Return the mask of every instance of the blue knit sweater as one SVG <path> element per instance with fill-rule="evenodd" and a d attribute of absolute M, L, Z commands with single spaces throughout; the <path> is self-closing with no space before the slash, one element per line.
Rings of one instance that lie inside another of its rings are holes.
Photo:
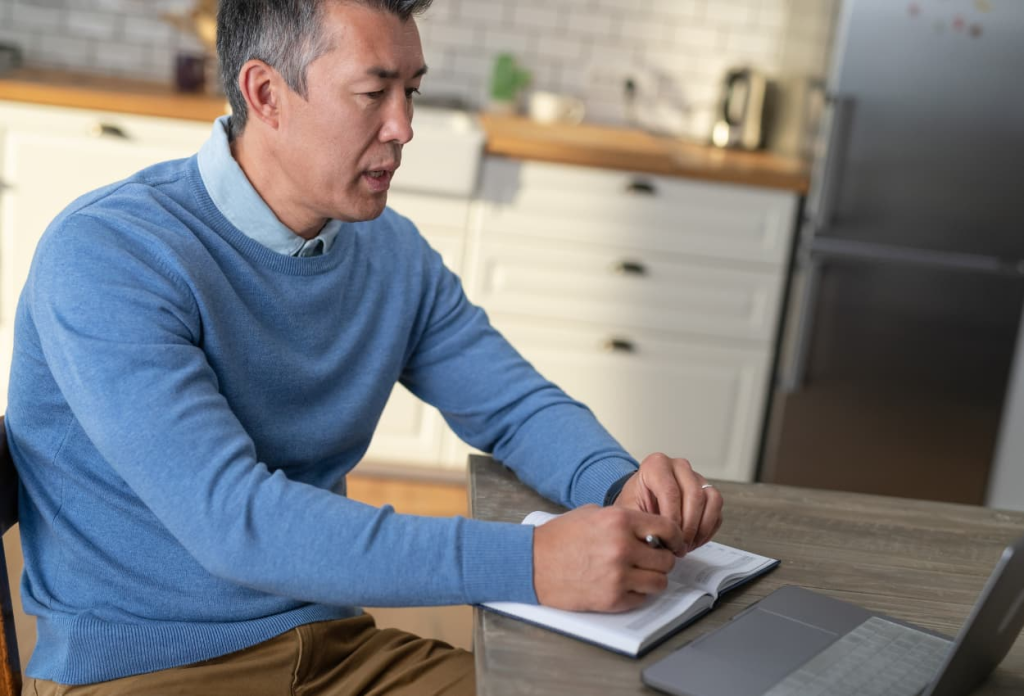
<path fill-rule="evenodd" d="M 21 528 L 26 566 L 22 592 L 26 610 L 38 617 L 39 638 L 27 674 L 67 684 L 89 683 L 186 664 L 242 649 L 300 624 L 355 614 L 356 607 L 474 603 L 490 600 L 537 601 L 532 584 L 532 529 L 518 525 L 408 516 L 346 499 L 345 476 L 361 460 L 395 380 L 440 409 L 458 436 L 504 461 L 540 493 L 569 506 L 601 501 L 612 482 L 637 466 L 584 407 L 539 376 L 490 326 L 483 312 L 467 302 L 458 280 L 406 219 L 389 210 L 375 221 L 346 225 L 326 255 L 298 259 L 270 251 L 232 226 L 210 200 L 194 158 L 161 164 L 80 199 L 55 220 L 41 240 L 18 308 L 7 420 L 9 442 L 21 477 Z"/>

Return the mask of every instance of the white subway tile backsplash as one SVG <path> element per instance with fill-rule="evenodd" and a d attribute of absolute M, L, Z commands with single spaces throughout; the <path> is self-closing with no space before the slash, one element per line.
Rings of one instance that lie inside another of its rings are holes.
<path fill-rule="evenodd" d="M 824 75 L 840 0 L 438 0 L 419 22 L 430 73 L 423 91 L 436 96 L 457 96 L 481 107 L 485 102 L 495 54 L 510 51 L 533 76 L 532 89 L 555 89 L 585 97 L 590 119 L 623 124 L 628 114 L 622 98 L 624 80 L 632 77 L 642 92 L 651 127 L 678 127 L 696 137 L 703 137 L 717 106 L 722 75 L 727 67 L 749 63 L 768 70 Z M 172 80 L 175 57 L 179 52 L 199 52 L 203 48 L 194 37 L 174 30 L 160 19 L 162 12 L 186 12 L 195 0 L 0 0 L 0 38 L 21 44 L 30 63 L 167 81 Z"/>
<path fill-rule="evenodd" d="M 464 49 L 456 49 L 450 53 L 449 68 L 453 73 L 467 77 L 476 77 L 489 76 L 493 65 L 493 57 L 491 53 Z"/>
<path fill-rule="evenodd" d="M 728 53 L 746 58 L 746 59 L 764 62 L 775 62 L 778 48 L 776 37 L 757 30 L 753 29 L 748 31 L 731 33 L 726 37 L 725 48 Z"/>
<path fill-rule="evenodd" d="M 536 33 L 500 27 L 486 27 L 483 31 L 483 40 L 482 45 L 491 51 L 500 52 L 510 52 L 522 55 L 535 53 L 537 38 Z"/>
<path fill-rule="evenodd" d="M 619 33 L 625 39 L 644 45 L 660 45 L 667 42 L 671 34 L 671 25 L 652 17 L 635 15 L 625 17 L 619 25 Z"/>
<path fill-rule="evenodd" d="M 554 3 L 547 3 L 540 5 L 533 5 L 520 2 L 515 5 L 513 19 L 516 24 L 552 32 L 552 38 L 556 40 L 563 27 L 559 6 Z"/>
<path fill-rule="evenodd" d="M 472 21 L 482 26 L 505 25 L 505 21 L 515 4 L 501 0 L 461 0 L 458 10 L 458 18 Z M 433 10 L 427 10 L 429 14 Z"/>
<path fill-rule="evenodd" d="M 617 15 L 613 13 L 599 14 L 584 9 L 574 10 L 569 13 L 567 23 L 569 33 L 573 35 L 580 35 L 590 37 L 608 37 L 613 36 L 617 33 L 616 28 L 619 23 Z"/>
<path fill-rule="evenodd" d="M 122 19 L 119 15 L 78 10 L 71 10 L 65 15 L 66 27 L 69 35 L 83 38 L 104 39 L 114 38 Z"/>
<path fill-rule="evenodd" d="M 652 5 L 652 0 L 596 0 L 596 7 L 599 11 L 605 9 L 612 9 L 621 10 L 633 14 L 646 14 L 650 12 Z M 594 2 L 579 4 L 584 7 L 594 7 Z"/>
<path fill-rule="evenodd" d="M 124 19 L 122 30 L 122 36 L 126 41 L 159 45 L 166 51 L 165 45 L 171 41 L 174 30 L 170 24 L 153 18 L 127 15 Z"/>
<path fill-rule="evenodd" d="M 673 46 L 687 49 L 689 53 L 698 52 L 710 52 L 720 49 L 724 44 L 724 37 L 726 33 L 714 27 L 692 24 L 682 24 L 673 27 Z"/>
<path fill-rule="evenodd" d="M 477 44 L 479 31 L 476 27 L 463 24 L 448 23 L 444 24 L 433 25 L 430 29 L 430 39 L 433 44 L 441 44 L 447 46 L 472 46 Z"/>
<path fill-rule="evenodd" d="M 548 38 L 539 40 L 536 46 L 536 55 L 544 59 L 549 59 L 571 63 L 580 60 L 588 49 L 589 45 L 585 40 L 578 39 L 567 36 L 556 38 Z"/>
<path fill-rule="evenodd" d="M 710 22 L 718 25 L 739 26 L 751 24 L 756 16 L 756 4 L 751 0 L 714 0 L 706 5 L 704 17 Z"/>
<path fill-rule="evenodd" d="M 42 36 L 37 49 L 39 54 L 46 63 L 59 65 L 68 63 L 83 67 L 88 67 L 93 63 L 96 52 L 96 42 L 89 39 L 66 37 Z"/>
<path fill-rule="evenodd" d="M 12 20 L 15 26 L 21 27 L 31 30 L 51 32 L 56 35 L 60 33 L 61 18 L 61 12 L 58 8 L 34 5 L 24 2 L 18 2 L 13 5 L 12 12 Z"/>
<path fill-rule="evenodd" d="M 139 45 L 120 42 L 106 41 L 97 44 L 96 53 L 97 64 L 108 65 L 115 69 L 123 72 L 137 66 L 145 70 L 150 62 L 145 47 Z"/>
<path fill-rule="evenodd" d="M 705 6 L 723 1 L 724 0 L 651 0 L 652 4 L 651 10 L 653 14 L 671 17 L 701 18 L 705 16 Z"/>

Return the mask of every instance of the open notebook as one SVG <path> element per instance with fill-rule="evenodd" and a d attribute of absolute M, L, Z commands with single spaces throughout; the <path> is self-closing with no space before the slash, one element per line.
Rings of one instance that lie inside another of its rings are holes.
<path fill-rule="evenodd" d="M 573 612 L 535 605 L 509 602 L 491 602 L 482 604 L 484 608 L 556 631 L 632 657 L 639 657 L 676 632 L 699 618 L 713 607 L 719 595 L 745 583 L 779 565 L 780 561 L 714 542 L 710 542 L 676 562 L 669 576 L 668 588 L 636 609 L 622 613 Z M 539 511 L 530 514 L 523 520 L 524 524 L 542 524 L 557 516 Z"/>

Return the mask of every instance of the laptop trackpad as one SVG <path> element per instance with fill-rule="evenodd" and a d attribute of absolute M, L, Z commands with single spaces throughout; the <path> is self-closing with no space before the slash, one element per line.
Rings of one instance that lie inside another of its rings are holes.
<path fill-rule="evenodd" d="M 693 644 L 686 646 L 643 672 L 644 683 L 669 693 L 690 696 L 760 696 L 784 677 L 837 639 L 837 634 L 766 611 L 754 609 Z"/>

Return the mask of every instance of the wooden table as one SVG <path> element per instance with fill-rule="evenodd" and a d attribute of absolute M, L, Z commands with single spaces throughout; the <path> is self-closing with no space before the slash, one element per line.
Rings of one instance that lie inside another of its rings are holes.
<path fill-rule="evenodd" d="M 479 608 L 475 609 L 474 644 L 479 696 L 655 694 L 640 683 L 641 669 L 726 621 L 740 610 L 786 584 L 801 585 L 954 636 L 967 616 L 1004 547 L 1024 532 L 1024 514 L 960 505 L 772 485 L 716 482 L 725 498 L 724 524 L 716 540 L 782 560 L 780 568 L 725 597 L 716 609 L 638 661 Z M 511 472 L 488 457 L 471 457 L 469 472 L 470 513 L 476 519 L 518 522 L 532 510 L 560 511 L 559 507 L 528 489 Z M 976 693 L 984 696 L 1024 695 L 1024 639 L 1019 639 L 1000 667 Z"/>

